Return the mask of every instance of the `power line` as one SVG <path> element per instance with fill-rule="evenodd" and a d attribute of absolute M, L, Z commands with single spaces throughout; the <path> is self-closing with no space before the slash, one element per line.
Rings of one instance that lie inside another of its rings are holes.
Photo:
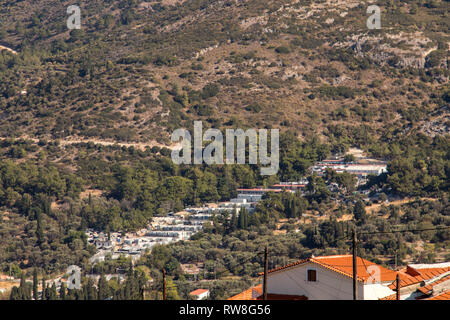
<path fill-rule="evenodd" d="M 366 232 L 358 233 L 358 235 L 388 234 L 400 233 L 409 232 L 417 232 L 432 231 L 449 229 L 450 226 L 446 226 L 444 227 L 440 227 L 420 229 L 395 230 L 391 231 L 384 231 Z M 255 255 L 244 260 L 236 264 L 232 267 L 225 267 L 225 270 L 220 272 L 216 272 L 216 278 L 227 272 L 231 272 L 233 273 L 232 269 L 243 266 L 250 261 L 256 258 L 260 255 L 264 253 L 264 250 L 259 252 L 255 253 Z M 312 252 L 314 251 L 332 249 L 330 248 L 310 248 L 308 249 L 301 249 L 302 253 Z M 350 235 L 346 235 L 338 238 L 327 243 L 329 244 L 333 244 L 339 241 L 344 240 L 349 240 Z M 348 265 L 338 265 L 334 264 L 329 266 L 342 267 L 352 267 L 352 264 Z M 365 263 L 364 259 L 362 259 L 363 265 L 366 270 L 367 274 L 371 275 L 368 270 L 367 266 Z M 385 272 L 381 272 L 380 275 L 390 273 L 390 270 Z M 301 287 L 302 287 L 296 280 L 291 278 L 294 281 Z M 334 288 L 333 289 L 340 291 L 340 289 Z M 329 265 L 329 264 L 322 262 L 325 265 Z M 296 261 L 303 260 L 304 259 L 299 259 Z M 296 264 L 294 262 L 289 264 Z M 328 287 L 332 288 L 331 286 Z"/>
<path fill-rule="evenodd" d="M 438 230 L 449 229 L 450 225 L 445 227 L 441 227 L 422 229 L 395 230 L 393 231 L 384 231 L 372 232 L 358 233 L 358 235 L 384 234 L 393 233 L 414 232 L 418 232 Z M 242 261 L 231 268 L 228 268 L 216 274 L 219 276 L 237 267 L 242 266 L 259 255 L 264 253 L 264 250 L 255 254 L 255 256 L 249 258 Z M 310 248 L 302 251 L 302 253 L 311 252 L 319 250 L 326 250 L 330 248 Z M 341 240 L 351 240 L 347 238 L 351 235 L 345 235 L 345 236 L 335 239 L 327 244 L 335 243 Z M 335 265 L 333 266 L 344 267 L 350 267 L 353 265 Z M 367 267 L 365 264 L 364 260 L 362 260 L 366 269 L 367 272 Z"/>
<path fill-rule="evenodd" d="M 364 235 L 381 234 L 398 233 L 411 232 L 415 232 L 432 231 L 449 229 L 450 227 L 450 226 L 446 226 L 444 227 L 439 227 L 423 229 L 409 229 L 403 230 L 385 231 L 381 231 L 369 232 L 357 233 L 360 235 Z"/>
<path fill-rule="evenodd" d="M 365 269 L 366 269 L 367 274 L 369 274 L 369 279 L 372 275 L 369 271 L 367 267 L 363 258 L 361 258 L 362 261 Z"/>
<path fill-rule="evenodd" d="M 259 256 L 261 254 L 265 252 L 263 251 L 255 253 L 255 256 L 253 256 L 249 258 L 242 261 L 231 268 L 227 268 L 224 270 L 218 273 L 215 274 L 219 275 L 223 275 L 222 274 L 230 271 L 230 270 L 243 265 Z"/>

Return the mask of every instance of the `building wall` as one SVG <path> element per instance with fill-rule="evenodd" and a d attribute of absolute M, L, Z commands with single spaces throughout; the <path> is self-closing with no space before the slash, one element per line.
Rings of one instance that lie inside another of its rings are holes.
<path fill-rule="evenodd" d="M 433 295 L 436 295 L 446 291 L 449 291 L 450 289 L 450 280 L 448 280 L 443 282 L 439 284 L 438 284 L 433 287 Z"/>
<path fill-rule="evenodd" d="M 197 296 L 197 300 L 201 300 L 205 299 L 209 297 L 209 291 L 202 293 L 198 295 Z"/>
<path fill-rule="evenodd" d="M 365 284 L 364 287 L 364 296 L 365 300 L 377 300 L 381 298 L 386 297 L 390 295 L 395 294 L 395 291 L 392 290 L 387 286 L 391 283 L 379 284 L 381 283 L 378 283 L 374 284 Z"/>
<path fill-rule="evenodd" d="M 310 300 L 353 300 L 353 283 L 351 278 L 340 274 L 310 262 L 291 268 L 268 274 L 268 293 L 294 295 L 304 295 Z M 307 269 L 314 269 L 317 273 L 317 282 L 312 282 L 307 281 Z M 362 283 L 358 282 L 358 299 L 362 300 L 364 297 L 364 289 Z"/>

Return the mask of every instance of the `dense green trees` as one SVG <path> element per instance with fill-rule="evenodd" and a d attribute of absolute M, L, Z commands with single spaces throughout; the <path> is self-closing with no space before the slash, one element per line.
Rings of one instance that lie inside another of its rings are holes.
<path fill-rule="evenodd" d="M 306 187 L 307 197 L 310 201 L 314 201 L 317 203 L 327 202 L 328 201 L 331 194 L 330 190 L 328 188 L 325 183 L 325 181 L 321 178 L 314 174 L 308 177 L 308 183 Z"/>
<path fill-rule="evenodd" d="M 280 193 L 269 193 L 263 197 L 262 201 L 258 204 L 254 213 L 249 216 L 247 225 L 258 226 L 262 224 L 272 223 L 281 218 L 290 218 L 295 219 L 300 218 L 309 205 L 308 200 L 299 193 L 294 194 L 287 192 Z"/>
<path fill-rule="evenodd" d="M 68 290 L 64 282 L 62 282 L 59 289 L 59 294 L 57 288 L 55 281 L 50 287 L 43 278 L 42 283 L 42 289 L 39 294 L 36 288 L 36 298 L 33 291 L 33 297 L 35 300 L 39 298 L 42 300 L 129 300 L 142 300 L 144 297 L 144 292 L 147 288 L 147 277 L 142 271 L 129 268 L 125 281 L 121 283 L 116 279 L 107 281 L 104 275 L 101 275 L 97 282 L 90 276 L 82 278 L 82 285 L 81 289 L 76 289 Z M 11 300 L 31 300 L 32 296 L 31 285 L 25 281 L 23 276 L 19 287 L 13 287 L 10 297 Z M 172 299 L 178 299 L 175 287 L 171 292 Z"/>
<path fill-rule="evenodd" d="M 55 166 L 38 166 L 27 162 L 20 165 L 16 164 L 11 161 L 4 161 L 0 163 L 0 205 L 5 205 L 10 206 L 18 205 L 23 213 L 28 213 L 33 200 L 45 211 L 49 211 L 44 207 L 48 202 L 49 197 L 53 197 L 60 200 L 64 196 L 77 197 L 81 191 L 83 181 L 75 175 L 60 171 Z"/>
<path fill-rule="evenodd" d="M 22 274 L 19 287 L 14 286 L 11 291 L 10 298 L 10 300 L 31 300 L 32 296 L 32 286 L 28 283 L 26 282 L 25 278 L 25 274 Z"/>
<path fill-rule="evenodd" d="M 366 220 L 367 216 L 366 210 L 365 209 L 365 205 L 363 201 L 362 200 L 358 200 L 355 205 L 353 211 L 354 218 L 357 223 L 360 224 L 364 224 Z"/>
<path fill-rule="evenodd" d="M 237 221 L 237 227 L 240 229 L 247 229 L 249 225 L 249 215 L 246 210 L 245 207 L 242 207 L 239 212 L 239 215 Z"/>
<path fill-rule="evenodd" d="M 175 284 L 172 280 L 173 279 L 168 279 L 166 282 L 167 291 L 166 294 L 167 300 L 179 300 L 180 298 L 178 294 L 176 285 Z"/>
<path fill-rule="evenodd" d="M 295 181 L 305 176 L 309 167 L 313 165 L 314 162 L 325 159 L 330 153 L 329 145 L 321 144 L 318 138 L 312 138 L 311 141 L 300 142 L 293 132 L 288 131 L 280 136 L 280 169 L 279 176 L 281 181 Z"/>
<path fill-rule="evenodd" d="M 436 136 L 432 138 L 419 133 L 399 140 L 398 142 L 390 143 L 384 142 L 383 145 L 387 147 L 385 152 L 378 152 L 382 146 L 374 150 L 376 155 L 385 156 L 391 159 L 388 165 L 388 171 L 387 175 L 383 175 L 380 180 L 376 182 L 379 186 L 383 186 L 388 190 L 402 196 L 436 195 L 443 191 L 447 191 L 449 187 L 450 165 L 450 140 L 444 136 Z"/>

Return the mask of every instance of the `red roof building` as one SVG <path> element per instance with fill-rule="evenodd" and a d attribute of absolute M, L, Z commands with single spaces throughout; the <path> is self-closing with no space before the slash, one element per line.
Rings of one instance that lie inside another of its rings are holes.
<path fill-rule="evenodd" d="M 188 294 L 197 298 L 195 299 L 200 300 L 207 299 L 209 297 L 210 291 L 207 289 L 197 289 L 193 291 Z"/>
<path fill-rule="evenodd" d="M 268 271 L 267 285 L 268 293 L 268 300 L 348 300 L 353 299 L 353 261 L 351 255 L 335 255 L 331 256 L 314 257 L 303 259 L 287 265 L 273 269 Z M 423 265 L 410 265 L 403 269 L 398 271 L 391 270 L 365 259 L 357 257 L 357 268 L 358 300 L 397 300 L 396 290 L 397 286 L 396 279 L 398 274 L 400 279 L 400 300 L 406 300 L 420 299 L 425 300 L 444 300 L 450 298 L 450 263 Z M 233 296 L 228 300 L 262 300 L 262 285 L 258 285 Z"/>
<path fill-rule="evenodd" d="M 268 299 L 275 300 L 349 300 L 353 299 L 353 263 L 351 255 L 335 255 L 333 256 L 313 257 L 305 259 L 277 268 L 268 271 Z M 378 299 L 382 297 L 389 296 L 395 292 L 388 287 L 396 278 L 396 272 L 378 265 L 370 261 L 358 257 L 357 262 L 358 284 L 358 299 Z M 261 285 L 249 289 L 241 293 L 230 298 L 232 300 L 255 300 L 262 299 L 262 289 Z"/>

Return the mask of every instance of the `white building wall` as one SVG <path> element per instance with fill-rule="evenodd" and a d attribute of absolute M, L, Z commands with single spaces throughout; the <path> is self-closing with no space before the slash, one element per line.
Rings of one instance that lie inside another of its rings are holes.
<path fill-rule="evenodd" d="M 304 295 L 310 300 L 353 300 L 353 280 L 349 277 L 340 274 L 313 263 L 309 262 L 298 266 L 276 272 L 270 273 L 267 280 L 268 284 L 268 293 L 294 295 Z M 317 281 L 313 282 L 307 281 L 307 269 L 314 269 L 317 273 Z M 364 300 L 364 287 L 362 283 L 358 281 L 358 300 Z"/>
<path fill-rule="evenodd" d="M 384 297 L 394 294 L 396 293 L 387 286 L 391 283 L 380 284 L 382 283 L 377 283 L 375 284 L 365 284 L 364 287 L 364 296 L 365 300 L 377 300 Z"/>
<path fill-rule="evenodd" d="M 229 201 L 236 200 L 245 200 L 248 202 L 257 202 L 261 200 L 262 199 L 262 195 L 249 194 L 245 194 L 239 193 L 241 194 L 238 194 L 236 199 L 232 199 Z"/>
<path fill-rule="evenodd" d="M 197 296 L 197 300 L 201 300 L 205 299 L 209 297 L 209 291 L 202 293 Z"/>

